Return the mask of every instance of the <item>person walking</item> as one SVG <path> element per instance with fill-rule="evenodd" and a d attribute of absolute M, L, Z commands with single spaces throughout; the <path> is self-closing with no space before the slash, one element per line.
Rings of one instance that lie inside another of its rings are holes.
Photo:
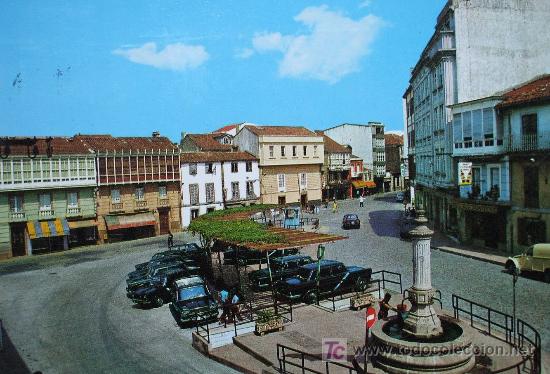
<path fill-rule="evenodd" d="M 359 199 L 359 205 L 360 207 L 364 207 L 364 198 L 362 194 Z"/>
<path fill-rule="evenodd" d="M 231 310 L 232 318 L 235 322 L 237 318 L 240 321 L 244 320 L 243 319 L 240 312 L 240 298 L 238 294 L 238 292 L 236 288 L 235 287 L 232 291 L 231 306 Z"/>
<path fill-rule="evenodd" d="M 222 305 L 222 314 L 219 319 L 220 323 L 220 324 L 224 324 L 228 321 L 227 320 L 230 310 L 229 292 L 223 287 L 219 294 L 219 300 Z"/>
<path fill-rule="evenodd" d="M 170 230 L 169 229 L 168 236 L 168 246 L 170 249 L 173 245 L 173 237 L 174 237 Z"/>
<path fill-rule="evenodd" d="M 336 213 L 338 209 L 338 205 L 336 199 L 334 199 L 333 204 L 333 213 Z"/>

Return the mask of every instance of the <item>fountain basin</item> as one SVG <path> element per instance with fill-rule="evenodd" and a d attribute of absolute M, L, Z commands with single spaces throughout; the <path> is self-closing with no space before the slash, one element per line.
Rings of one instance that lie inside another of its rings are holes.
<path fill-rule="evenodd" d="M 443 329 L 443 334 L 435 338 L 425 339 L 416 338 L 403 334 L 398 327 L 397 317 L 392 317 L 385 321 L 379 321 L 372 330 L 372 343 L 376 348 L 371 358 L 374 365 L 388 373 L 404 374 L 421 373 L 467 373 L 475 366 L 475 358 L 472 343 L 472 331 L 469 326 L 451 317 L 444 315 L 439 315 Z"/>

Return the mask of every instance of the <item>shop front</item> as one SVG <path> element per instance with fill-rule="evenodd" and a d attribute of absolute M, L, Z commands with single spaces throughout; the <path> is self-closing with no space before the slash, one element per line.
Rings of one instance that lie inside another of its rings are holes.
<path fill-rule="evenodd" d="M 59 219 L 44 221 L 28 221 L 26 225 L 26 234 L 28 254 L 32 254 L 45 253 L 62 250 L 67 250 L 69 247 L 69 241 L 70 229 L 67 220 L 63 218 L 57 218 Z"/>
<path fill-rule="evenodd" d="M 93 219 L 86 220 L 67 221 L 70 229 L 69 243 L 71 247 L 96 244 L 98 239 L 97 228 L 97 221 Z"/>
<path fill-rule="evenodd" d="M 367 181 L 357 180 L 351 182 L 351 190 L 352 188 L 351 195 L 352 197 L 356 198 L 360 196 L 365 196 L 371 194 L 375 192 L 377 187 L 376 183 L 373 181 Z"/>
<path fill-rule="evenodd" d="M 507 224 L 508 210 L 506 206 L 501 206 L 494 204 L 484 204 L 480 202 L 470 203 L 458 203 L 457 207 L 459 223 L 459 235 L 461 242 L 468 244 L 505 251 L 507 246 Z"/>
<path fill-rule="evenodd" d="M 150 212 L 146 213 L 142 213 L 127 215 L 107 215 L 104 217 L 108 233 L 108 237 L 110 242 L 122 241 L 127 240 L 131 240 L 155 236 L 155 230 L 157 223 L 156 217 L 153 213 Z"/>

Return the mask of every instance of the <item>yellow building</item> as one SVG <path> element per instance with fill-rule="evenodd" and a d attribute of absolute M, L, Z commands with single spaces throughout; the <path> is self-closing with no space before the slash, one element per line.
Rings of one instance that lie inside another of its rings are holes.
<path fill-rule="evenodd" d="M 247 124 L 235 135 L 234 144 L 239 146 L 240 150 L 247 151 L 259 158 L 261 202 L 267 204 L 277 204 L 281 205 L 297 203 L 305 207 L 308 203 L 319 203 L 322 197 L 321 170 L 324 159 L 324 150 L 323 137 L 303 127 L 279 126 L 263 126 Z"/>

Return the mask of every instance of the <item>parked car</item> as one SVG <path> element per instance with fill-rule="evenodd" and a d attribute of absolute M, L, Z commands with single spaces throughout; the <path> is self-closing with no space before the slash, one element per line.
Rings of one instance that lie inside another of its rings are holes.
<path fill-rule="evenodd" d="M 175 282 L 175 296 L 171 305 L 171 309 L 181 324 L 188 324 L 197 321 L 206 322 L 216 321 L 218 317 L 218 305 L 202 278 L 196 276 L 179 279 Z"/>
<path fill-rule="evenodd" d="M 291 255 L 287 256 L 275 258 L 270 262 L 271 274 L 274 283 L 276 282 L 296 275 L 301 266 L 310 263 L 314 261 L 311 257 L 303 255 Z M 251 289 L 254 291 L 264 291 L 270 287 L 270 282 L 269 269 L 265 268 L 249 273 L 249 278 Z"/>
<path fill-rule="evenodd" d="M 363 292 L 367 289 L 371 280 L 372 269 L 355 266 L 346 266 L 340 262 L 332 260 L 320 260 L 319 287 L 318 293 L 317 291 L 317 269 L 318 265 L 316 262 L 305 265 L 300 268 L 298 275 L 279 282 L 275 285 L 276 297 L 283 300 L 300 301 L 308 303 L 316 303 L 318 299 L 329 296 L 342 294 L 351 291 Z"/>
<path fill-rule="evenodd" d="M 405 197 L 403 192 L 397 192 L 396 197 L 396 202 L 401 202 L 401 204 L 404 200 L 404 196 Z"/>
<path fill-rule="evenodd" d="M 266 255 L 265 251 L 247 250 L 238 250 L 239 264 L 242 265 L 246 265 L 263 263 L 267 263 Z M 235 260 L 237 255 L 237 250 L 232 248 L 224 251 L 224 264 L 228 265 L 235 264 Z M 272 259 L 289 255 L 294 255 L 300 253 L 298 248 L 291 249 L 277 250 L 269 257 Z"/>
<path fill-rule="evenodd" d="M 355 228 L 359 229 L 360 227 L 360 221 L 359 217 L 355 214 L 347 214 L 343 216 L 342 227 L 344 229 Z"/>
<path fill-rule="evenodd" d="M 127 295 L 135 304 L 150 305 L 157 307 L 161 307 L 164 303 L 172 300 L 173 296 L 175 281 L 180 278 L 189 275 L 185 268 L 173 267 L 174 268 L 169 268 L 165 271 L 161 271 L 151 278 L 149 282 L 128 291 Z"/>
<path fill-rule="evenodd" d="M 525 272 L 539 272 L 543 273 L 545 281 L 550 283 L 550 243 L 540 243 L 529 247 L 523 254 L 511 257 L 509 257 L 505 265 L 506 269 L 510 272 L 518 271 L 518 273 Z"/>
<path fill-rule="evenodd" d="M 145 285 L 149 285 L 164 274 L 172 272 L 181 270 L 183 275 L 190 276 L 189 272 L 185 264 L 181 263 L 174 263 L 172 264 L 164 264 L 157 267 L 151 269 L 142 276 L 133 278 L 129 278 L 126 280 L 127 286 L 126 291 L 129 298 L 132 296 L 129 293 Z"/>
<path fill-rule="evenodd" d="M 196 262 L 192 260 L 188 259 L 183 259 L 177 256 L 165 256 L 167 257 L 160 258 L 156 260 L 152 260 L 148 262 L 136 265 L 136 270 L 131 272 L 127 274 L 128 279 L 138 278 L 143 276 L 154 268 L 161 267 L 172 264 L 183 264 L 187 267 L 190 272 L 194 274 L 198 274 L 200 270 L 200 266 L 197 266 Z"/>

